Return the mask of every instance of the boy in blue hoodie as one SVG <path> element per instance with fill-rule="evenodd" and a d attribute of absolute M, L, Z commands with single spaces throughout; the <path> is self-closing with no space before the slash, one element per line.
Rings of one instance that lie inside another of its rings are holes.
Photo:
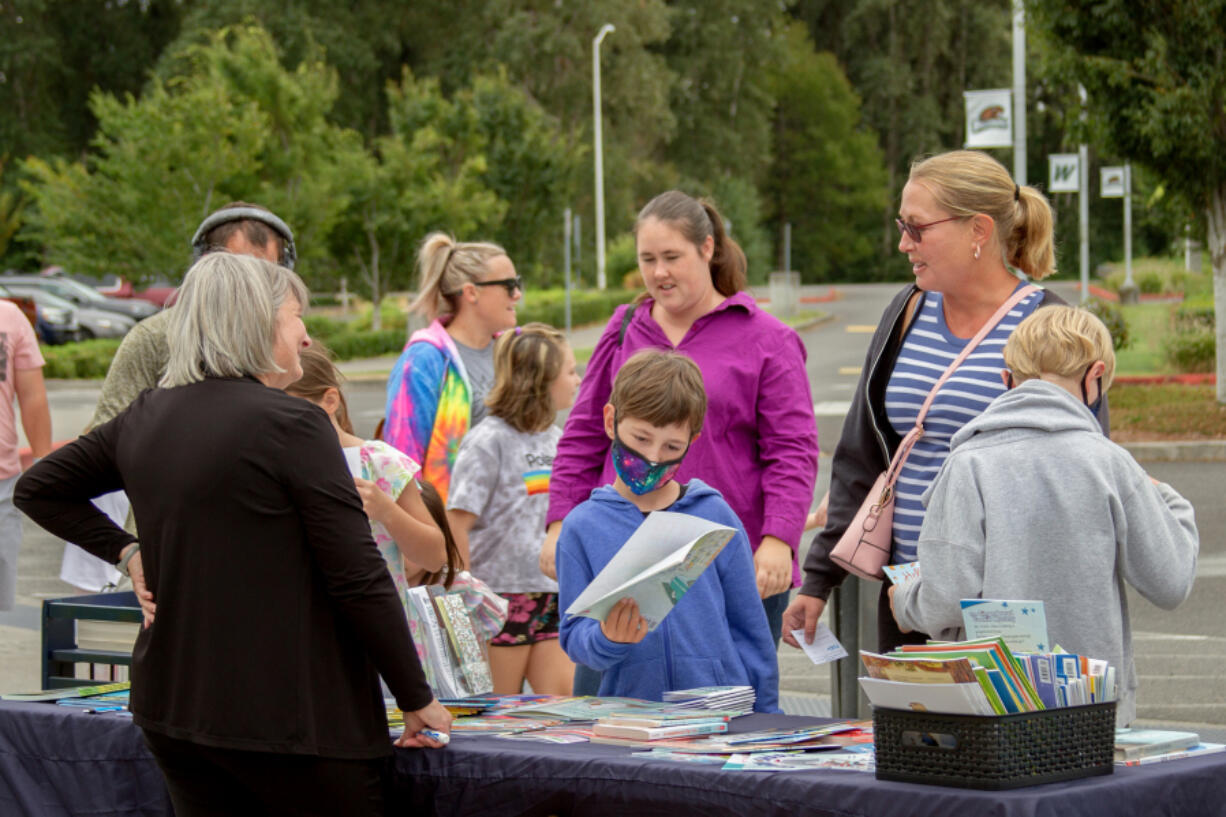
<path fill-rule="evenodd" d="M 604 415 L 605 430 L 611 439 L 616 477 L 614 484 L 600 487 L 565 517 L 557 548 L 559 609 L 566 610 L 653 510 L 688 513 L 735 529 L 735 535 L 654 632 L 649 632 L 633 598 L 619 600 L 603 622 L 580 616 L 564 616 L 560 628 L 561 646 L 574 661 L 603 672 L 599 695 L 661 700 L 663 692 L 712 685 L 751 685 L 756 691 L 755 711 L 778 712 L 778 668 L 774 642 L 758 595 L 750 546 L 742 525 L 718 491 L 695 478 L 684 484 L 672 480 L 691 443 L 701 430 L 707 401 L 700 370 L 689 358 L 676 353 L 645 349 L 626 362 L 617 374 Z"/>

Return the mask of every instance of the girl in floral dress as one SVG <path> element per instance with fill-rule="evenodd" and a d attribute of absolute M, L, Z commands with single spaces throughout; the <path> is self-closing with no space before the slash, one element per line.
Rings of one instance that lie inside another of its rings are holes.
<path fill-rule="evenodd" d="M 330 418 L 355 476 L 355 485 L 371 523 L 372 535 L 388 567 L 403 603 L 406 599 L 405 592 L 409 587 L 432 583 L 445 575 L 447 586 L 463 563 L 453 539 L 441 529 L 427 507 L 415 478 L 420 469 L 418 463 L 381 440 L 363 440 L 354 434 L 341 388 L 341 377 L 322 344 L 315 343 L 301 354 L 303 377 L 285 390 L 289 393 L 305 399 L 320 407 Z"/>

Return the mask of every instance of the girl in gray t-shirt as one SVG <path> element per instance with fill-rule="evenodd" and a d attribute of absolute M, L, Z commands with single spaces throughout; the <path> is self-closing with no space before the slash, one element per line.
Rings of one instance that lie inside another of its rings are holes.
<path fill-rule="evenodd" d="M 558 643 L 557 583 L 540 572 L 538 560 L 544 533 L 551 468 L 561 432 L 554 423 L 557 411 L 572 406 L 579 384 L 573 352 L 560 332 L 544 324 L 534 323 L 501 334 L 494 348 L 495 382 L 486 400 L 488 417 L 463 438 L 452 474 L 447 506 L 450 525 L 462 552 L 467 554 L 471 572 L 509 601 L 507 626 L 491 640 L 490 659 L 495 695 L 520 693 L 526 677 L 535 693 L 570 695 L 574 667 Z"/>

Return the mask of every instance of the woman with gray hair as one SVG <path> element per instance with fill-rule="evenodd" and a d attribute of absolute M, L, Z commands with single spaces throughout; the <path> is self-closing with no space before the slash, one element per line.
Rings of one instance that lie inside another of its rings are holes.
<path fill-rule="evenodd" d="M 170 360 L 161 388 L 145 391 L 120 415 L 39 462 L 17 484 L 17 505 L 41 526 L 124 568 L 141 567 L 155 601 L 133 648 L 131 710 L 165 776 L 176 814 L 383 814 L 383 780 L 391 747 L 378 679 L 381 674 L 405 715 L 406 731 L 395 745 L 438 747 L 441 743 L 418 732 L 427 726 L 446 732 L 451 716 L 434 698 L 421 670 L 391 579 L 371 539 L 369 525 L 330 423 L 321 409 L 280 390 L 300 376 L 299 353 L 311 343 L 300 315 L 308 296 L 300 279 L 285 267 L 247 256 L 217 253 L 205 256 L 188 271 L 169 325 Z M 90 498 L 123 487 L 132 499 L 140 542 L 95 509 Z"/>

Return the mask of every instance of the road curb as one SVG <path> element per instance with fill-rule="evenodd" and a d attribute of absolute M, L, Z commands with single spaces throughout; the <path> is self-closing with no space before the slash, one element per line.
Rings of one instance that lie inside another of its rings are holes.
<path fill-rule="evenodd" d="M 1122 445 L 1139 462 L 1191 462 L 1226 461 L 1226 440 L 1206 440 L 1202 441 L 1167 441 L 1122 443 Z"/>

